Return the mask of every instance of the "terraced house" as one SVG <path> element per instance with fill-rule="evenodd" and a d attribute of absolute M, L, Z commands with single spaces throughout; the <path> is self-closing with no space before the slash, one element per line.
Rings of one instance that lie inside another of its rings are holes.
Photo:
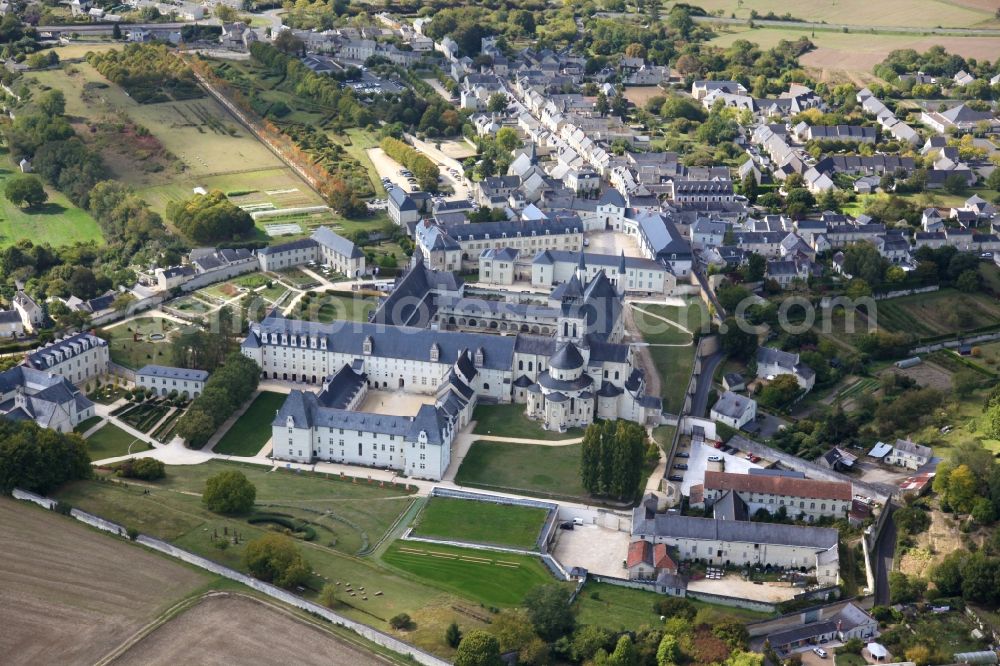
<path fill-rule="evenodd" d="M 791 518 L 802 517 L 810 523 L 824 517 L 845 518 L 851 507 L 853 497 L 851 483 L 826 481 L 793 477 L 706 471 L 703 483 L 691 487 L 690 506 L 700 508 L 710 508 L 725 494 L 731 492 L 745 503 L 750 515 L 762 508 L 773 514 L 783 507 Z"/>
<path fill-rule="evenodd" d="M 23 364 L 28 367 L 64 377 L 71 383 L 79 384 L 108 373 L 110 359 L 108 342 L 90 333 L 78 333 L 48 344 L 34 351 L 27 356 Z"/>

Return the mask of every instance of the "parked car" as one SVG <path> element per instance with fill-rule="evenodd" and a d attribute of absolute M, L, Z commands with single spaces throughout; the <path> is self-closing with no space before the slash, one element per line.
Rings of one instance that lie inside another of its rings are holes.
<path fill-rule="evenodd" d="M 713 456 L 709 456 L 707 460 L 710 462 L 719 463 L 717 462 L 722 462 L 722 457 L 717 455 L 711 455 Z"/>
<path fill-rule="evenodd" d="M 690 454 L 686 452 L 678 452 L 675 457 L 682 458 L 689 458 Z"/>
<path fill-rule="evenodd" d="M 670 481 L 673 481 L 678 482 L 683 481 L 683 476 L 674 474 L 676 475 L 671 475 L 668 477 Z"/>
<path fill-rule="evenodd" d="M 688 469 L 688 465 L 683 463 L 678 463 L 673 465 L 673 468 L 679 470 L 686 470 Z"/>
<path fill-rule="evenodd" d="M 827 657 L 827 653 L 824 649 L 817 647 L 812 650 L 818 657 L 825 659 Z"/>
<path fill-rule="evenodd" d="M 565 530 L 573 530 L 574 526 L 573 522 L 564 522 L 560 523 L 559 528 Z"/>

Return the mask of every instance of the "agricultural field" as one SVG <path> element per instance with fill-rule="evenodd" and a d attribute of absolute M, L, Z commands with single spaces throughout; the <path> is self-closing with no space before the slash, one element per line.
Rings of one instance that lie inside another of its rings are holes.
<path fill-rule="evenodd" d="M 271 424 L 277 411 L 287 398 L 286 394 L 264 391 L 257 395 L 248 408 L 217 443 L 212 450 L 216 453 L 238 456 L 256 456 L 271 438 L 272 433 Z"/>
<path fill-rule="evenodd" d="M 494 490 L 506 491 L 546 498 L 562 498 L 574 500 L 585 500 L 590 497 L 580 481 L 580 466 L 581 444 L 552 446 L 483 441 L 474 441 L 471 446 L 459 469 L 455 480 L 458 485 Z"/>
<path fill-rule="evenodd" d="M 264 534 L 270 528 L 249 524 L 245 518 L 218 516 L 202 507 L 200 495 L 208 477 L 226 469 L 240 469 L 257 488 L 257 508 L 270 514 L 279 513 L 290 519 L 307 520 L 317 534 L 313 540 L 297 542 L 315 574 L 307 583 L 303 596 L 315 600 L 324 583 L 372 591 L 366 598 L 341 593 L 337 611 L 355 620 L 392 632 L 387 620 L 402 611 L 412 616 L 417 628 L 398 635 L 419 646 L 449 657 L 453 652 L 442 642 L 445 629 L 453 620 L 470 629 L 484 627 L 489 615 L 475 603 L 386 568 L 373 558 L 355 556 L 375 549 L 384 536 L 411 508 L 414 500 L 409 492 L 398 486 L 383 488 L 376 484 L 259 466 L 214 461 L 198 465 L 167 467 L 167 477 L 160 482 L 122 485 L 92 481 L 75 482 L 62 488 L 55 496 L 78 507 L 158 537 L 226 565 L 242 570 L 242 556 L 246 541 Z M 240 542 L 220 550 L 219 544 L 225 532 L 239 532 Z"/>
<path fill-rule="evenodd" d="M 940 0 L 890 0 L 876 4 L 859 0 L 841 0 L 829 3 L 789 3 L 778 0 L 755 0 L 749 3 L 738 0 L 702 0 L 697 5 L 710 13 L 720 11 L 724 17 L 734 16 L 739 19 L 750 19 L 753 9 L 763 18 L 771 12 L 779 16 L 789 13 L 796 20 L 834 24 L 911 27 L 982 28 L 998 27 L 994 4 L 987 0 L 957 0 L 953 2 L 944 2 Z"/>
<path fill-rule="evenodd" d="M 88 438 L 86 440 L 88 452 L 93 461 L 123 456 L 142 451 L 146 451 L 151 448 L 148 444 L 138 439 L 111 423 L 107 423 Z"/>
<path fill-rule="evenodd" d="M 552 583 L 556 581 L 539 559 L 533 556 L 500 553 L 416 542 L 396 541 L 382 556 L 382 560 L 387 564 L 434 586 L 490 606 L 514 606 L 520 603 L 528 591 L 537 586 Z"/>
<path fill-rule="evenodd" d="M 943 289 L 935 292 L 906 296 L 877 302 L 877 322 L 879 327 L 896 332 L 911 333 L 919 337 L 929 337 L 957 333 L 1000 323 L 1000 305 L 993 299 L 983 294 L 964 294 L 951 289 Z"/>
<path fill-rule="evenodd" d="M 526 439 L 554 441 L 583 436 L 583 430 L 578 428 L 570 429 L 563 433 L 543 429 L 539 423 L 528 418 L 525 414 L 525 405 L 501 404 L 496 405 L 478 404 L 474 410 L 473 419 L 476 423 L 473 432 L 479 434 Z"/>
<path fill-rule="evenodd" d="M 523 506 L 498 504 L 490 502 L 438 497 L 431 497 L 418 517 L 413 533 L 417 536 L 491 544 L 533 550 L 547 515 L 545 509 Z"/>
<path fill-rule="evenodd" d="M 195 605 L 155 629 L 127 649 L 114 663 L 122 665 L 169 666 L 180 663 L 289 663 L 320 666 L 376 666 L 385 662 L 365 650 L 354 646 L 313 624 L 276 605 L 243 595 L 213 596 L 202 599 Z"/>
<path fill-rule="evenodd" d="M 4 602 L 0 606 L 0 622 L 4 628 L 2 643 L 6 665 L 95 663 L 174 604 L 210 583 L 213 577 L 98 531 L 56 513 L 8 498 L 0 498 L 0 531 L 4 536 L 4 546 L 0 555 L 0 581 Z"/>
<path fill-rule="evenodd" d="M 170 338 L 183 327 L 169 319 L 153 317 L 142 317 L 116 326 L 112 326 L 103 330 L 103 335 L 108 336 L 111 361 L 136 371 L 147 364 L 170 365 Z"/>
<path fill-rule="evenodd" d="M 28 239 L 37 244 L 47 243 L 53 246 L 71 245 L 77 242 L 93 242 L 101 244 L 104 240 L 101 230 L 96 221 L 85 211 L 72 204 L 62 193 L 47 186 L 48 199 L 46 203 L 29 210 L 15 205 L 4 197 L 0 196 L 0 249 L 14 244 L 23 239 Z M 20 171 L 7 156 L 0 157 L 0 194 L 9 178 Z M 3 155 L 9 155 L 4 148 Z"/>

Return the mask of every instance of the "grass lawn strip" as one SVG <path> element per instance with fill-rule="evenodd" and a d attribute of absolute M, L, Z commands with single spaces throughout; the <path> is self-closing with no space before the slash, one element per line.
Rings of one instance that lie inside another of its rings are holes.
<path fill-rule="evenodd" d="M 397 542 L 388 548 L 382 558 L 387 564 L 443 589 L 490 606 L 512 606 L 520 603 L 527 592 L 535 586 L 555 582 L 553 578 L 538 559 L 534 557 L 419 543 Z"/>
<path fill-rule="evenodd" d="M 485 404 L 478 404 L 475 409 L 472 419 L 477 422 L 473 431 L 476 434 L 489 434 L 495 436 L 553 441 L 583 436 L 583 430 L 578 428 L 568 430 L 564 433 L 544 430 L 539 423 L 527 418 L 524 405 L 508 404 L 489 405 Z"/>
<path fill-rule="evenodd" d="M 260 393 L 246 410 L 219 441 L 215 445 L 213 452 L 230 455 L 251 457 L 257 455 L 272 436 L 271 424 L 275 413 L 287 398 L 286 394 L 265 391 Z"/>
<path fill-rule="evenodd" d="M 10 246 L 23 239 L 31 240 L 36 245 L 49 244 L 53 246 L 71 245 L 77 242 L 94 242 L 103 245 L 104 239 L 99 225 L 87 212 L 75 206 L 62 193 L 47 187 L 48 199 L 44 204 L 28 209 L 15 205 L 4 197 L 0 199 L 0 248 Z M 7 180 L 19 172 L 8 157 L 0 158 L 0 192 L 2 192 Z"/>
<path fill-rule="evenodd" d="M 533 550 L 547 514 L 545 509 L 525 506 L 500 504 L 490 502 L 440 497 L 431 497 L 420 514 L 414 534 L 418 536 L 490 544 Z"/>
<path fill-rule="evenodd" d="M 114 424 L 107 423 L 86 440 L 88 450 L 92 460 L 97 460 L 128 455 L 134 453 L 147 450 L 151 447 L 146 443 L 134 437 Z"/>
<path fill-rule="evenodd" d="M 551 446 L 482 441 L 474 441 L 456 476 L 456 484 L 487 489 L 513 491 L 541 497 L 564 498 L 577 500 L 590 498 L 581 483 L 579 470 L 581 451 L 581 445 Z"/>

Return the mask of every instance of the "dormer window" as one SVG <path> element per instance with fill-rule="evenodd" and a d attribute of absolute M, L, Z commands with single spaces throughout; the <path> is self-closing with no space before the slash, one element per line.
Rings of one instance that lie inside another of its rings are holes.
<path fill-rule="evenodd" d="M 478 368 L 483 366 L 484 360 L 484 353 L 482 347 L 477 349 L 474 358 L 474 365 Z"/>
<path fill-rule="evenodd" d="M 430 349 L 430 361 L 435 363 L 439 361 L 440 355 L 440 349 L 438 343 L 433 343 Z"/>
<path fill-rule="evenodd" d="M 367 336 L 363 343 L 363 354 L 368 355 L 372 355 L 373 344 L 373 340 L 371 336 Z"/>

